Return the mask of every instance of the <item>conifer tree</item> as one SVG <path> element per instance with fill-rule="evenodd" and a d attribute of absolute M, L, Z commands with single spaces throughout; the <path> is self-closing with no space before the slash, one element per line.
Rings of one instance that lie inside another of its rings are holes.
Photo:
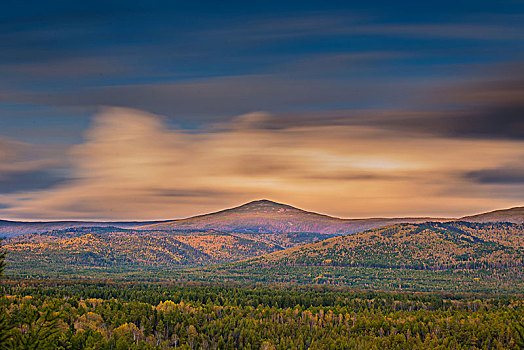
<path fill-rule="evenodd" d="M 2 304 L 0 300 L 0 349 L 12 349 L 13 333 L 13 326 L 12 326 L 6 310 L 3 303 Z M 5 266 L 5 261 L 6 251 L 0 250 L 0 278 L 2 278 Z M 4 299 L 3 298 L 3 289 L 0 289 L 0 299 Z M 0 242 L 0 248 L 1 250 L 1 240 Z"/>

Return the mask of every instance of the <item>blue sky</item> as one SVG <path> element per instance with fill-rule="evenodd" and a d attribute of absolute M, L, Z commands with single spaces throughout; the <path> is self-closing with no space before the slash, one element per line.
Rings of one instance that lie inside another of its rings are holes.
<path fill-rule="evenodd" d="M 24 207 L 36 197 L 72 187 L 81 179 L 91 177 L 70 153 L 76 147 L 88 146 L 94 129 L 106 124 L 95 121 L 105 107 L 124 107 L 162 120 L 162 127 L 168 132 L 194 136 L 224 133 L 239 116 L 257 112 L 264 116 L 252 127 L 276 137 L 291 128 L 318 128 L 320 135 L 336 125 L 350 133 L 359 128 L 372 128 L 411 139 L 423 138 L 445 142 L 492 142 L 491 147 L 503 153 L 484 163 L 471 164 L 469 169 L 453 169 L 453 163 L 441 167 L 472 186 L 458 208 L 445 209 L 445 204 L 417 212 L 416 205 L 402 209 L 408 214 L 463 214 L 481 192 L 483 200 L 472 211 L 499 205 L 515 205 L 523 195 L 524 171 L 519 164 L 520 154 L 509 155 L 499 143 L 513 143 L 517 149 L 524 138 L 523 111 L 524 1 L 471 1 L 273 2 L 136 2 L 132 1 L 92 2 L 51 1 L 41 2 L 5 1 L 0 17 L 0 137 L 6 155 L 0 168 L 0 202 L 6 217 L 97 218 L 102 214 L 90 210 L 41 213 Z M 176 198 L 193 211 L 172 210 L 174 217 L 271 194 L 286 202 L 288 197 L 317 211 L 334 199 L 326 197 L 322 203 L 260 187 L 236 195 L 217 197 L 212 183 L 204 184 L 210 194 L 199 199 Z M 338 215 L 397 215 L 380 203 L 360 213 L 351 207 L 328 211 Z M 135 217 L 135 209 L 119 213 L 116 218 Z M 265 182 L 283 178 L 276 171 L 265 178 Z M 375 196 L 379 185 L 370 188 L 369 194 Z M 472 144 L 455 146 L 467 151 Z M 374 140 L 380 153 L 381 139 Z M 355 155 L 348 147 L 345 156 Z"/>

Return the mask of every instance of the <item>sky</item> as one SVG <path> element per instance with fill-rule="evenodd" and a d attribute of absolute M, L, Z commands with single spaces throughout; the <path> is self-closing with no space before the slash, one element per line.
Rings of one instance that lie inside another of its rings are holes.
<path fill-rule="evenodd" d="M 491 210 L 524 205 L 524 0 L 479 1 L 247 1 L 157 1 L 152 3 L 141 1 L 4 1 L 0 14 L 0 219 L 21 220 L 146 220 L 180 218 L 221 209 L 264 198 L 331 215 L 348 218 L 410 216 L 456 217 Z"/>

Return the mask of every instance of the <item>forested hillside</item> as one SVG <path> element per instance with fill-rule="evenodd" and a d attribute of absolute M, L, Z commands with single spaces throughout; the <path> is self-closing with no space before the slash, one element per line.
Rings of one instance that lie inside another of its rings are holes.
<path fill-rule="evenodd" d="M 257 256 L 294 246 L 313 242 L 332 236 L 323 234 L 305 233 L 266 234 L 226 233 L 213 230 L 161 231 L 129 230 L 112 227 L 92 227 L 88 228 L 77 228 L 24 235 L 6 239 L 3 243 L 8 253 L 8 273 L 19 275 L 52 275 L 83 271 L 87 273 L 85 269 L 92 269 L 96 271 L 125 272 L 158 268 L 176 268 L 182 266 L 196 266 L 235 261 Z"/>
<path fill-rule="evenodd" d="M 452 222 L 448 223 L 400 224 L 335 238 L 258 258 L 257 262 L 264 264 L 322 266 L 351 266 L 420 269 L 446 269 L 492 267 L 494 268 L 522 266 L 524 261 L 524 225 L 508 223 L 484 223 Z"/>
<path fill-rule="evenodd" d="M 4 242 L 8 255 L 8 274 L 12 276 L 75 277 L 176 281 L 227 282 L 247 284 L 264 283 L 325 284 L 388 290 L 497 292 L 514 293 L 524 292 L 524 224 L 504 223 L 433 222 L 421 224 L 398 224 L 345 236 L 334 237 L 319 241 L 325 234 L 300 233 L 269 234 L 261 233 L 228 233 L 209 230 L 166 231 L 128 230 L 113 228 L 86 228 L 54 231 L 11 238 Z"/>
<path fill-rule="evenodd" d="M 503 293 L 524 292 L 524 224 L 505 222 L 482 223 L 458 221 L 395 224 L 343 236 L 319 232 L 272 232 L 277 226 L 263 229 L 264 219 L 276 224 L 282 219 L 310 217 L 320 226 L 325 217 L 268 201 L 257 201 L 239 208 L 210 215 L 216 220 L 215 215 L 229 217 L 236 226 L 245 218 L 258 218 L 261 229 L 254 230 L 254 226 L 246 226 L 238 232 L 209 229 L 126 229 L 114 227 L 75 228 L 23 235 L 6 239 L 3 243 L 8 253 L 8 275 L 24 277 L 75 277 L 178 281 L 253 283 L 265 282 L 278 283 L 348 285 L 356 288 L 401 289 L 429 291 L 439 290 L 479 292 L 493 290 Z M 204 222 L 209 223 L 209 217 L 203 217 Z"/>
<path fill-rule="evenodd" d="M 204 281 L 240 283 L 246 284 L 254 283 L 328 284 L 363 289 L 426 291 L 524 293 L 523 241 L 524 229 L 523 224 L 450 222 L 446 223 L 405 224 L 395 225 L 346 236 L 337 237 L 308 245 L 298 247 L 235 263 L 204 267 L 192 270 L 174 271 L 168 277 L 181 281 Z"/>

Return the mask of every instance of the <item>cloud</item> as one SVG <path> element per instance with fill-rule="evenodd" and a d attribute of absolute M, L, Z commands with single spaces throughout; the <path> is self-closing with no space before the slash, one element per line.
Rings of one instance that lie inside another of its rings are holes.
<path fill-rule="evenodd" d="M 431 83 L 382 80 L 354 81 L 349 79 L 333 80 L 326 78 L 303 78 L 274 74 L 228 76 L 186 80 L 168 83 L 101 86 L 72 91 L 61 91 L 41 93 L 16 92 L 4 92 L 3 100 L 66 107 L 79 106 L 90 109 L 100 105 L 128 107 L 166 115 L 179 122 L 199 125 L 207 121 L 226 121 L 233 115 L 255 110 L 270 110 L 273 114 L 258 122 L 259 126 L 268 129 L 292 128 L 299 124 L 305 126 L 319 126 L 340 125 L 369 127 L 411 134 L 451 138 L 497 139 L 520 140 L 524 139 L 524 103 L 521 98 L 524 94 L 524 63 L 520 62 L 480 65 L 475 71 L 464 77 L 438 83 Z M 365 107 L 374 104 L 384 107 L 372 109 Z M 336 105 L 339 110 L 331 110 Z M 386 53 L 376 53 L 380 56 Z"/>
<path fill-rule="evenodd" d="M 0 174 L 6 175 L 10 173 L 17 173 L 32 172 L 37 170 L 62 168 L 66 166 L 66 162 L 62 156 L 64 151 L 63 146 L 59 145 L 41 145 L 37 146 L 30 143 L 11 140 L 6 138 L 0 137 Z"/>
<path fill-rule="evenodd" d="M 67 162 L 63 156 L 63 151 L 62 147 L 55 145 L 42 145 L 38 146 L 31 144 L 12 140 L 4 138 L 0 138 L 0 195 L 5 194 L 38 190 L 44 190 L 52 187 L 63 181 L 67 178 L 66 172 Z"/>
<path fill-rule="evenodd" d="M 0 215 L 13 218 L 169 218 L 190 215 L 264 197 L 346 217 L 386 215 L 449 215 L 520 204 L 522 189 L 518 167 L 511 165 L 522 156 L 524 75 L 520 54 L 523 38 L 521 7 L 505 4 L 504 15 L 494 6 L 485 16 L 475 12 L 485 5 L 462 9 L 440 4 L 429 21 L 426 6 L 411 4 L 382 13 L 381 6 L 361 6 L 339 9 L 291 11 L 243 10 L 220 3 L 216 10 L 195 19 L 193 10 L 174 8 L 120 8 L 83 12 L 68 10 L 48 13 L 49 7 L 8 9 L 0 23 L 0 94 L 1 134 L 42 143 L 60 140 L 74 144 L 66 158 L 64 147 L 0 140 Z M 126 108 L 109 108 L 97 115 L 82 141 L 78 137 L 92 111 L 103 105 Z M 512 65 L 492 63 L 516 59 Z"/>
<path fill-rule="evenodd" d="M 306 14 L 286 17 L 246 19 L 239 25 L 225 26 L 207 34 L 218 39 L 226 37 L 232 38 L 245 44 L 249 44 L 279 40 L 293 40 L 305 38 L 331 37 L 335 36 L 349 38 L 367 36 L 391 37 L 395 38 L 452 39 L 460 39 L 484 41 L 497 40 L 521 40 L 524 36 L 524 31 L 516 24 L 520 23 L 519 18 L 514 16 L 498 16 L 497 20 L 493 22 L 493 17 L 488 20 L 478 17 L 472 21 L 471 17 L 466 21 L 450 21 L 410 23 L 399 22 L 397 17 L 395 24 L 384 22 L 381 16 L 339 12 L 316 12 L 310 15 Z"/>
<path fill-rule="evenodd" d="M 262 126 L 268 119 L 275 118 L 271 114 L 258 112 L 240 116 L 212 126 L 197 133 L 186 130 L 166 128 L 167 118 L 136 110 L 119 108 L 107 108 L 94 117 L 93 124 L 85 134 L 85 141 L 69 151 L 73 165 L 71 179 L 47 189 L 0 195 L 0 202 L 7 206 L 1 212 L 4 217 L 14 218 L 139 219 L 154 219 L 182 217 L 220 209 L 258 198 L 269 198 L 309 209 L 346 217 L 416 215 L 454 215 L 521 204 L 518 197 L 509 195 L 521 189 L 520 184 L 506 183 L 502 192 L 499 184 L 480 183 L 477 179 L 465 176 L 481 169 L 496 169 L 524 156 L 523 144 L 517 141 L 405 137 L 389 130 L 358 125 L 320 126 L 297 125 L 279 129 L 268 129 Z"/>
<path fill-rule="evenodd" d="M 30 191 L 47 189 L 64 181 L 67 179 L 64 175 L 56 174 L 51 170 L 37 169 L 39 170 L 25 171 L 18 171 L 0 172 L 0 193 L 11 193 L 23 191 Z"/>
<path fill-rule="evenodd" d="M 481 75 L 464 82 L 459 81 L 449 85 L 433 88 L 433 93 L 425 99 L 441 106 L 456 106 L 448 108 L 447 113 L 439 117 L 437 112 L 430 118 L 420 118 L 420 124 L 436 134 L 453 137 L 497 138 L 516 139 L 524 139 L 524 93 L 524 62 L 515 62 L 502 65 L 494 65 L 483 67 L 486 71 Z"/>
<path fill-rule="evenodd" d="M 269 74 L 220 77 L 188 80 L 170 83 L 119 85 L 96 87 L 77 90 L 70 92 L 51 92 L 41 93 L 25 92 L 21 93 L 5 92 L 3 99 L 9 101 L 60 106 L 119 106 L 152 111 L 164 114 L 199 115 L 214 116 L 239 114 L 254 110 L 264 110 L 269 106 L 274 110 L 284 110 L 298 107 L 302 108 L 338 104 L 361 104 L 377 100 L 377 96 L 385 96 L 389 100 L 392 84 L 339 82 L 321 79 L 299 79 Z M 403 85 L 398 82 L 397 87 Z"/>
<path fill-rule="evenodd" d="M 400 132 L 409 137 L 414 135 L 421 136 L 455 138 L 524 140 L 524 132 L 524 66 L 523 61 L 510 64 L 498 65 L 482 65 L 484 73 L 467 79 L 438 84 L 424 87 L 425 92 L 419 92 L 416 96 L 420 99 L 412 108 L 363 110 L 356 109 L 333 111 L 326 111 L 288 114 L 267 119 L 264 126 L 269 129 L 287 128 L 297 124 L 312 126 L 333 125 L 360 126 Z"/>
<path fill-rule="evenodd" d="M 1 26 L 0 42 L 3 49 L 0 67 L 2 75 L 0 101 L 61 107 L 68 106 L 97 107 L 103 105 L 140 109 L 166 115 L 202 116 L 213 117 L 245 113 L 254 110 L 269 110 L 274 113 L 311 109 L 352 108 L 375 108 L 394 104 L 406 106 L 419 89 L 435 77 L 449 75 L 440 65 L 458 61 L 499 60 L 504 59 L 497 48 L 486 48 L 485 40 L 513 40 L 517 48 L 524 34 L 517 20 L 501 18 L 450 22 L 393 24 L 383 18 L 350 11 L 284 13 L 273 17 L 263 14 L 247 16 L 236 20 L 210 20 L 191 25 L 185 22 L 177 25 L 167 14 L 159 17 L 140 17 L 135 25 L 134 18 L 139 13 L 92 14 L 86 18 L 52 16 L 39 18 L 36 23 L 5 23 Z M 455 39 L 462 38 L 481 41 L 471 45 L 481 52 L 478 58 L 470 45 L 463 47 Z M 436 43 L 426 44 L 417 43 L 421 39 L 438 39 Z M 406 44 L 406 37 L 417 39 Z M 395 36 L 385 41 L 384 36 Z"/>
<path fill-rule="evenodd" d="M 482 184 L 513 184 L 524 185 L 524 168 L 516 168 L 511 166 L 503 168 L 484 169 L 472 171 L 465 174 L 466 178 L 476 181 Z"/>
<path fill-rule="evenodd" d="M 427 39 L 432 38 L 465 39 L 482 41 L 495 40 L 522 40 L 524 37 L 524 31 L 520 28 L 502 24 L 495 25 L 491 24 L 467 23 L 438 23 L 434 24 L 422 23 L 417 24 L 403 24 L 383 25 L 379 24 L 373 25 L 363 25 L 352 28 L 347 32 L 355 35 L 359 34 L 376 35 L 394 37 L 421 38 Z"/>
<path fill-rule="evenodd" d="M 136 72 L 137 68 L 122 63 L 122 57 L 114 55 L 94 55 L 90 56 L 62 57 L 47 61 L 14 63 L 0 65 L 0 71 L 6 80 L 10 78 L 19 82 L 21 80 L 34 83 L 36 81 L 49 80 L 55 83 L 59 80 L 67 80 L 84 78 L 99 79 L 106 79 L 109 77 L 116 77 L 128 74 L 133 70 Z"/>
<path fill-rule="evenodd" d="M 497 139 L 524 140 L 524 105 L 514 104 L 516 105 L 496 105 L 480 107 L 462 108 L 438 112 L 424 111 L 408 111 L 404 112 L 396 111 L 382 111 L 366 119 L 352 120 L 356 124 L 363 124 L 406 133 L 452 138 Z"/>

